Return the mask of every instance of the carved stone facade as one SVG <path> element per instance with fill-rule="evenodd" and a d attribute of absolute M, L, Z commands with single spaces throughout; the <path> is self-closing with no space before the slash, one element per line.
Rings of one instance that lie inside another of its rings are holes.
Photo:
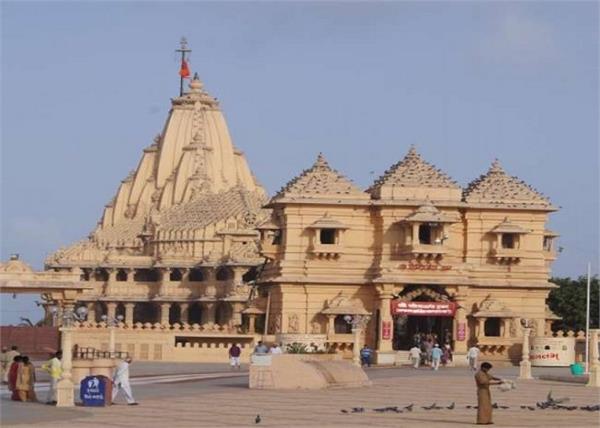
<path fill-rule="evenodd" d="M 394 362 L 393 354 L 409 348 L 416 332 L 436 334 L 438 342 L 449 341 L 459 360 L 470 345 L 477 344 L 489 360 L 519 360 L 522 333 L 518 323 L 521 318 L 536 319 L 536 325 L 543 326 L 548 317 L 544 301 L 553 285 L 548 282 L 551 264 L 555 257 L 552 240 L 556 235 L 546 229 L 549 214 L 556 210 L 547 198 L 517 178 L 509 176 L 495 160 L 487 172 L 463 189 L 446 174 L 427 162 L 412 147 L 403 159 L 391 167 L 364 192 L 331 167 L 321 154 L 313 165 L 293 179 L 272 198 L 267 207 L 272 209 L 271 218 L 260 226 L 262 254 L 269 260 L 260 278 L 261 285 L 271 293 L 270 318 L 289 320 L 283 331 L 305 334 L 327 333 L 329 347 L 342 351 L 350 347 L 353 340 L 343 316 L 364 312 L 372 315 L 365 332 L 365 341 L 376 349 L 380 361 Z M 426 319 L 413 314 L 438 302 L 448 313 Z M 394 312 L 399 301 L 411 303 L 414 312 Z"/>

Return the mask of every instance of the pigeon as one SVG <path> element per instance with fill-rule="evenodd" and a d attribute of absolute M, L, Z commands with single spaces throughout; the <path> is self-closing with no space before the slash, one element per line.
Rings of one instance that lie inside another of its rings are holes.
<path fill-rule="evenodd" d="M 469 409 L 473 408 L 473 406 L 469 405 L 467 405 L 466 408 Z"/>
<path fill-rule="evenodd" d="M 255 424 L 259 424 L 261 422 L 261 418 L 259 414 L 258 413 L 255 419 Z"/>
<path fill-rule="evenodd" d="M 341 412 L 345 414 L 348 414 L 348 411 L 345 409 L 341 409 Z"/>
<path fill-rule="evenodd" d="M 373 410 L 376 412 L 382 413 L 387 411 L 387 409 L 385 408 L 374 408 Z"/>
<path fill-rule="evenodd" d="M 520 408 L 523 409 L 527 408 L 527 406 L 525 405 L 521 405 Z"/>
<path fill-rule="evenodd" d="M 493 402 L 492 408 L 494 409 L 498 409 L 499 407 L 499 405 L 495 402 L 494 404 Z"/>
<path fill-rule="evenodd" d="M 352 409 L 352 413 L 360 413 L 364 412 L 364 408 L 362 407 L 353 407 Z"/>
<path fill-rule="evenodd" d="M 436 404 L 435 402 L 430 406 L 423 406 L 421 407 L 425 410 L 431 410 L 435 408 L 436 408 Z"/>
<path fill-rule="evenodd" d="M 448 406 L 446 407 L 447 409 L 452 410 L 455 408 L 455 402 L 453 402 Z"/>
<path fill-rule="evenodd" d="M 581 410 L 592 411 L 600 411 L 600 405 L 596 405 L 592 406 L 593 405 L 590 405 L 586 406 L 581 406 L 580 408 Z"/>
<path fill-rule="evenodd" d="M 412 402 L 411 404 L 404 407 L 404 409 L 410 412 L 412 412 L 414 404 Z"/>
<path fill-rule="evenodd" d="M 502 405 L 498 406 L 502 409 L 509 409 L 509 406 Z"/>
<path fill-rule="evenodd" d="M 529 411 L 534 411 L 535 409 L 535 407 L 531 406 L 527 406 L 527 409 L 531 410 Z"/>

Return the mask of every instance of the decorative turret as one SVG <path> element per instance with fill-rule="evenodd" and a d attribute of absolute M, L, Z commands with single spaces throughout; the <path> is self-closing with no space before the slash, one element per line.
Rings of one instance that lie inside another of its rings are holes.
<path fill-rule="evenodd" d="M 367 195 L 348 179 L 337 171 L 331 168 L 322 153 L 319 153 L 315 162 L 312 167 L 304 171 L 299 175 L 288 182 L 272 199 L 270 203 L 277 202 L 295 200 L 309 201 L 313 199 L 322 201 L 328 199 L 333 201 L 350 200 L 363 200 L 368 199 Z"/>
<path fill-rule="evenodd" d="M 469 184 L 463 192 L 463 200 L 471 206 L 484 206 L 511 208 L 521 208 L 539 209 L 551 211 L 557 209 L 552 206 L 548 198 L 523 181 L 516 177 L 507 175 L 497 158 L 495 159 L 487 172 Z"/>
<path fill-rule="evenodd" d="M 435 201 L 447 201 L 460 202 L 461 190 L 457 183 L 446 174 L 431 164 L 425 161 L 412 145 L 407 154 L 402 160 L 391 167 L 380 177 L 374 183 L 367 191 L 373 199 L 392 200 L 398 201 L 421 200 L 429 199 Z"/>

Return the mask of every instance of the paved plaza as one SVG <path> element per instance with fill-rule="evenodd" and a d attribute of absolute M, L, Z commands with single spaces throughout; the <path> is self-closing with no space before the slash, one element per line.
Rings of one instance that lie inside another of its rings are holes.
<path fill-rule="evenodd" d="M 104 408 L 77 407 L 72 409 L 56 408 L 38 404 L 10 402 L 4 389 L 2 396 L 2 427 L 9 427 L 167 427 L 223 427 L 240 426 L 301 427 L 309 426 L 452 427 L 473 425 L 476 410 L 465 408 L 476 404 L 474 382 L 469 371 L 462 368 L 449 368 L 436 372 L 426 369 L 414 370 L 407 368 L 375 368 L 367 370 L 374 386 L 360 389 L 334 389 L 319 391 L 264 391 L 247 389 L 247 372 L 233 373 L 227 371 L 225 365 L 155 365 L 139 363 L 134 373 L 133 389 L 140 406 L 132 407 L 122 404 Z M 493 401 L 509 409 L 495 409 L 494 418 L 497 426 L 514 427 L 594 427 L 599 425 L 600 412 L 589 412 L 581 410 L 541 410 L 535 407 L 536 402 L 543 401 L 551 389 L 555 398 L 570 397 L 569 405 L 581 406 L 600 403 L 598 390 L 575 384 L 534 380 L 519 382 L 516 390 L 508 392 L 493 391 Z M 401 413 L 377 412 L 372 409 L 390 406 L 403 407 L 414 403 L 412 412 L 405 410 Z M 515 367 L 496 370 L 496 375 L 514 379 L 517 373 Z M 562 373 L 560 369 L 545 369 L 533 374 Z M 435 403 L 443 409 L 426 410 L 422 408 Z M 45 392 L 45 385 L 41 384 L 38 391 L 43 399 Z M 352 413 L 353 407 L 364 408 L 364 412 Z M 522 405 L 534 406 L 535 410 L 521 409 Z M 256 415 L 260 415 L 260 424 L 255 423 Z M 446 409 L 454 402 L 454 409 Z"/>

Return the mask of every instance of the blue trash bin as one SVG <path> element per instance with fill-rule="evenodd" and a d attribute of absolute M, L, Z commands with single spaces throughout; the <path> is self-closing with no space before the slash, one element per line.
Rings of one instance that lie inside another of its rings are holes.
<path fill-rule="evenodd" d="M 584 373 L 584 368 L 582 364 L 578 363 L 575 363 L 570 365 L 571 374 L 575 376 L 582 376 Z"/>

